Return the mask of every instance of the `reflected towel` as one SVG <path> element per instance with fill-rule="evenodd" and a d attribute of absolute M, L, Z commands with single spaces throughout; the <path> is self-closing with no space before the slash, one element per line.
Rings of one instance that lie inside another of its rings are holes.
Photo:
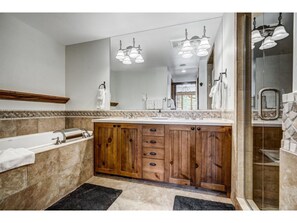
<path fill-rule="evenodd" d="M 154 109 L 163 109 L 163 99 L 158 99 L 154 100 L 154 106 L 155 104 Z"/>
<path fill-rule="evenodd" d="M 13 148 L 9 148 L 3 151 L 0 151 L 0 173 L 11 169 L 29 164 L 31 164 L 35 162 L 35 153 L 24 148 L 19 148 L 15 149 Z"/>
<path fill-rule="evenodd" d="M 104 89 L 98 89 L 97 92 L 97 109 L 102 110 L 106 109 L 105 108 L 106 102 L 106 90 Z"/>
<path fill-rule="evenodd" d="M 147 99 L 146 102 L 146 109 L 148 110 L 152 109 L 150 110 L 155 109 L 155 107 L 154 100 L 151 99 Z"/>

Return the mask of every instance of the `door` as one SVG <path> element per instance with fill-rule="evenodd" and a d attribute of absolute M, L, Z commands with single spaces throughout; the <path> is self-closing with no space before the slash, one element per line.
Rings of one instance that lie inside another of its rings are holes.
<path fill-rule="evenodd" d="M 214 190 L 223 191 L 227 191 L 229 194 L 230 188 L 230 171 L 231 143 L 231 128 L 226 127 L 206 126 L 196 126 L 196 165 L 195 163 L 196 170 L 196 186 Z"/>
<path fill-rule="evenodd" d="M 195 150 L 195 126 L 173 125 L 166 125 L 165 128 L 165 181 L 172 183 L 187 185 L 191 185 L 191 180 L 194 176 L 193 167 L 193 162 L 191 162 L 191 155 Z"/>
<path fill-rule="evenodd" d="M 95 137 L 94 141 L 95 157 L 95 172 L 99 172 L 112 174 L 116 174 L 117 172 L 117 125 L 113 124 L 102 124 L 98 125 L 95 125 Z"/>
<path fill-rule="evenodd" d="M 118 130 L 118 141 L 119 149 L 118 147 L 119 169 L 119 175 L 131 177 L 136 178 L 142 178 L 142 153 L 141 149 L 142 137 L 142 126 L 140 125 L 121 124 Z"/>

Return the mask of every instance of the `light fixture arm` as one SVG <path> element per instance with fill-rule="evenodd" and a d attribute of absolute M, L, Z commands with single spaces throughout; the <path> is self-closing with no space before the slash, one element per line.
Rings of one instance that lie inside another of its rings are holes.
<path fill-rule="evenodd" d="M 184 40 L 188 40 L 188 33 L 186 28 L 185 31 L 185 35 L 186 39 Z"/>
<path fill-rule="evenodd" d="M 118 50 L 122 50 L 122 41 L 120 39 L 120 49 Z"/>
<path fill-rule="evenodd" d="M 279 20 L 278 26 L 281 25 L 282 15 L 282 13 L 279 13 L 278 22 Z"/>
<path fill-rule="evenodd" d="M 256 30 L 256 17 L 254 17 L 253 20 L 253 30 Z"/>

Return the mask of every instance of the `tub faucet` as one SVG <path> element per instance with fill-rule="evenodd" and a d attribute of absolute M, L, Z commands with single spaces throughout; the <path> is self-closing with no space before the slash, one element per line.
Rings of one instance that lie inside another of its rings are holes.
<path fill-rule="evenodd" d="M 84 138 L 91 137 L 90 133 L 85 129 L 83 128 L 80 130 L 84 131 L 83 134 L 83 136 Z"/>
<path fill-rule="evenodd" d="M 60 137 L 55 137 L 57 138 L 52 138 L 52 140 L 56 140 L 55 145 L 58 145 L 62 143 L 59 138 Z"/>
<path fill-rule="evenodd" d="M 64 139 L 59 142 L 64 143 L 66 142 L 66 136 L 64 132 L 65 131 L 59 130 L 57 130 L 52 133 L 61 133 L 63 137 L 63 138 Z"/>

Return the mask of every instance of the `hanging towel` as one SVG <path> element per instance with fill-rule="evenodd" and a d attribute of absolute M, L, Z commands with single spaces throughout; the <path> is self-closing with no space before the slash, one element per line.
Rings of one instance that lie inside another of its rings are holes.
<path fill-rule="evenodd" d="M 227 107 L 227 102 L 228 98 L 227 100 L 228 90 L 228 81 L 226 75 L 223 75 L 222 78 L 222 84 L 221 88 L 222 86 L 221 92 L 222 96 L 221 94 L 221 108 L 224 109 Z"/>
<path fill-rule="evenodd" d="M 222 85 L 220 81 L 216 81 L 214 85 L 211 89 L 209 96 L 210 97 L 212 98 L 212 103 L 211 105 L 212 109 L 220 109 L 221 107 L 221 85 Z"/>
<path fill-rule="evenodd" d="M 106 90 L 104 89 L 98 89 L 97 92 L 97 109 L 102 110 L 106 109 Z"/>
<path fill-rule="evenodd" d="M 11 169 L 29 164 L 31 164 L 35 162 L 35 153 L 24 148 L 19 148 L 15 149 L 13 148 L 9 148 L 3 151 L 0 151 L 0 173 Z"/>
<path fill-rule="evenodd" d="M 146 102 L 146 108 L 147 110 L 151 110 L 155 109 L 154 100 L 152 99 L 147 99 Z"/>
<path fill-rule="evenodd" d="M 154 109 L 163 109 L 163 99 L 158 99 L 154 100 L 154 106 L 155 104 Z"/>

